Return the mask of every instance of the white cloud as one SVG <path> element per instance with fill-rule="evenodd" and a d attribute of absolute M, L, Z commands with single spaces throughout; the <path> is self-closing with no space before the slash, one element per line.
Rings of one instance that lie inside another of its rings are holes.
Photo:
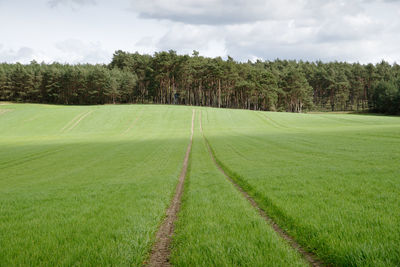
<path fill-rule="evenodd" d="M 0 60 L 10 61 L 35 59 L 41 61 L 108 63 L 114 51 L 120 49 L 131 52 L 152 53 L 157 51 L 173 49 L 182 54 L 191 54 L 193 49 L 206 56 L 230 56 L 243 61 L 258 58 L 272 60 L 276 58 L 312 60 L 341 60 L 367 62 L 377 62 L 382 59 L 400 62 L 398 46 L 400 42 L 400 1 L 380 0 L 286 0 L 279 1 L 267 0 L 155 0 L 151 1 L 143 0 L 40 0 L 36 1 L 20 0 L 16 1 L 1 0 L 2 6 L 0 13 L 0 24 L 6 26 L 1 29 L 3 46 L 0 50 Z"/>
<path fill-rule="evenodd" d="M 152 6 L 152 19 L 169 19 L 171 27 L 169 31 L 158 40 L 158 47 L 164 50 L 173 49 L 184 54 L 194 49 L 211 54 L 208 47 L 218 47 L 219 55 L 223 56 L 228 54 L 239 60 L 245 61 L 249 59 L 259 58 L 272 60 L 276 58 L 287 59 L 318 60 L 330 61 L 335 60 L 369 62 L 376 62 L 382 59 L 393 61 L 400 59 L 396 43 L 400 42 L 400 36 L 397 35 L 396 25 L 400 25 L 396 7 L 400 8 L 399 2 L 369 1 L 362 0 L 344 1 L 336 1 L 332 0 L 322 1 L 313 0 L 301 1 L 296 0 L 291 4 L 279 2 L 278 8 L 269 10 L 272 15 L 265 15 L 262 19 L 256 20 L 260 11 L 265 12 L 263 5 L 259 6 L 259 10 L 245 9 L 258 1 L 238 2 L 242 13 L 246 13 L 249 18 L 247 22 L 241 17 L 235 21 L 230 21 L 227 17 L 231 16 L 228 11 L 220 18 L 224 25 L 214 24 L 208 16 L 213 16 L 210 3 L 216 3 L 216 11 L 223 5 L 229 6 L 229 2 L 219 1 L 207 1 L 201 4 L 197 16 L 205 21 L 211 22 L 206 25 L 199 25 L 189 17 L 195 13 L 195 2 L 186 1 L 182 8 L 175 10 L 167 16 L 168 5 L 155 6 L 157 1 L 147 5 L 146 8 Z M 281 15 L 287 7 L 291 16 Z M 174 4 L 183 2 L 175 0 Z M 142 14 L 147 14 L 144 8 Z M 183 15 L 177 17 L 177 13 Z"/>
<path fill-rule="evenodd" d="M 35 57 L 35 52 L 32 48 L 26 47 L 21 47 L 17 49 L 10 49 L 4 48 L 4 45 L 0 45 L 0 62 L 28 62 L 34 59 Z"/>
<path fill-rule="evenodd" d="M 72 8 L 76 8 L 79 6 L 91 5 L 95 5 L 97 3 L 96 0 L 50 0 L 48 1 L 47 2 L 48 6 L 54 8 L 58 6 L 68 6 Z"/>
<path fill-rule="evenodd" d="M 191 54 L 193 50 L 201 51 L 201 55 L 209 56 L 210 57 L 223 56 L 226 54 L 224 40 L 223 35 L 221 35 L 219 29 L 214 27 L 206 26 L 197 26 L 191 25 L 177 24 L 172 26 L 166 34 L 160 38 L 156 44 L 157 50 L 168 50 L 172 49 L 184 54 Z"/>
<path fill-rule="evenodd" d="M 222 25 L 227 24 L 237 24 L 269 19 L 284 19 L 296 15 L 302 4 L 303 0 L 283 0 L 279 1 L 269 0 L 254 0 L 250 1 L 242 0 L 172 0 L 168 1 L 160 0 L 149 1 L 145 0 L 136 0 L 132 2 L 132 11 L 136 12 L 143 18 L 158 19 L 162 19 L 190 24 Z"/>
<path fill-rule="evenodd" d="M 59 52 L 58 58 L 57 56 L 56 61 L 64 62 L 77 63 L 92 63 L 94 64 L 99 63 L 110 62 L 111 60 L 112 53 L 104 49 L 99 42 L 94 43 L 90 42 L 86 42 L 76 39 L 69 39 L 55 43 L 55 46 Z"/>

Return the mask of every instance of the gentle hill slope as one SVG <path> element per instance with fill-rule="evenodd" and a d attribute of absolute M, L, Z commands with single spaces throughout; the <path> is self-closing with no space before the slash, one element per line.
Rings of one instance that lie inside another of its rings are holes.
<path fill-rule="evenodd" d="M 400 216 L 400 117 L 341 114 L 292 114 L 181 106 L 139 105 L 72 106 L 16 104 L 0 105 L 0 265 L 34 265 L 38 266 L 71 265 L 126 265 L 141 266 L 148 258 L 158 228 L 174 193 L 191 132 L 192 108 L 201 116 L 203 131 L 218 162 L 231 177 L 250 194 L 269 215 L 304 247 L 313 252 L 326 263 L 339 266 L 400 266 Z M 193 147 L 174 239 L 172 245 L 172 263 L 183 266 L 206 259 L 202 264 L 251 265 L 303 265 L 304 261 L 260 217 L 228 181 L 218 172 L 209 155 L 198 126 L 200 118 L 197 114 Z"/>

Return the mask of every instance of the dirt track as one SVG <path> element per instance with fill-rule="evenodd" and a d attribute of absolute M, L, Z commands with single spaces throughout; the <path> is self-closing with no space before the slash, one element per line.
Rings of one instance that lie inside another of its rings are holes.
<path fill-rule="evenodd" d="M 169 260 L 170 252 L 170 248 L 171 238 L 174 231 L 174 223 L 181 205 L 181 200 L 183 192 L 183 188 L 187 170 L 189 157 L 192 145 L 194 129 L 195 109 L 192 112 L 192 121 L 190 142 L 189 142 L 185 156 L 182 169 L 179 177 L 179 181 L 176 189 L 175 194 L 169 207 L 166 213 L 166 217 L 159 229 L 156 236 L 156 241 L 153 247 L 151 252 L 149 261 L 147 266 L 170 266 Z"/>
<path fill-rule="evenodd" d="M 252 197 L 239 186 L 232 178 L 228 176 L 222 168 L 217 162 L 213 154 L 210 146 L 208 141 L 204 135 L 202 126 L 201 111 L 199 115 L 200 126 L 200 130 L 203 137 L 206 143 L 210 156 L 215 164 L 219 170 L 242 194 L 259 213 L 261 217 L 263 217 L 272 227 L 276 233 L 289 243 L 292 248 L 299 252 L 308 263 L 312 266 L 317 267 L 322 266 L 326 266 L 312 253 L 308 252 L 301 246 L 290 236 L 281 228 L 266 214 L 264 210 L 262 210 Z"/>

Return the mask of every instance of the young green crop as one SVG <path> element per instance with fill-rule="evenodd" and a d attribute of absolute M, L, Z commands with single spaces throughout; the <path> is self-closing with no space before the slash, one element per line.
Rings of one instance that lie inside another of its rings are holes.
<path fill-rule="evenodd" d="M 190 134 L 192 108 L 179 106 L 133 105 L 85 106 L 22 105 L 0 105 L 0 266 L 21 265 L 49 266 L 58 265 L 141 265 L 146 260 L 159 225 L 174 193 Z M 300 243 L 314 252 L 327 263 L 340 266 L 400 266 L 400 167 L 400 117 L 340 114 L 302 114 L 272 113 L 224 109 L 198 108 L 202 113 L 203 128 L 218 160 L 229 174 L 285 229 Z M 191 165 L 172 249 L 172 262 L 176 265 L 300 265 L 304 263 L 297 254 L 280 239 L 237 191 L 218 171 L 212 161 L 197 127 L 191 155 Z"/>
<path fill-rule="evenodd" d="M 303 259 L 287 244 L 280 238 L 249 203 L 219 171 L 212 160 L 206 146 L 199 129 L 199 120 L 197 118 L 191 155 L 189 175 L 186 179 L 182 206 L 176 226 L 173 246 L 172 265 L 177 266 L 307 266 Z M 198 110 L 198 114 L 202 111 Z"/>
<path fill-rule="evenodd" d="M 327 263 L 339 266 L 399 266 L 400 260 L 400 117 L 391 117 L 343 114 L 297 114 L 208 109 L 205 114 L 203 127 L 217 158 L 229 174 L 256 199 L 259 204 L 283 227 L 303 245 L 313 251 Z"/>
<path fill-rule="evenodd" d="M 0 266 L 10 266 L 107 265 L 129 265 L 140 266 L 147 257 L 157 230 L 174 191 L 190 134 L 191 110 L 187 108 L 147 106 L 106 106 L 74 107 L 35 105 L 9 105 L 0 107 L 13 110 L 0 116 Z"/>

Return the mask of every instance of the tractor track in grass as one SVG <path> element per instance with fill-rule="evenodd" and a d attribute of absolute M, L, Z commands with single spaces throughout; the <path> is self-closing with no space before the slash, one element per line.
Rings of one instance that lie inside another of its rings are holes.
<path fill-rule="evenodd" d="M 63 127 L 60 131 L 61 132 L 67 132 L 71 130 L 76 127 L 79 123 L 81 121 L 86 117 L 94 111 L 86 111 L 81 113 L 76 116 Z"/>
<path fill-rule="evenodd" d="M 8 112 L 10 112 L 14 110 L 12 109 L 0 109 L 0 115 L 2 115 Z"/>
<path fill-rule="evenodd" d="M 273 219 L 266 214 L 266 213 L 248 193 L 240 186 L 227 174 L 216 160 L 209 143 L 203 132 L 202 124 L 201 111 L 199 117 L 201 134 L 205 142 L 211 158 L 216 166 L 219 170 L 234 186 L 250 203 L 258 212 L 261 217 L 269 224 L 270 224 L 275 232 L 282 238 L 306 260 L 310 265 L 315 267 L 326 266 L 321 260 L 317 258 L 315 254 L 307 251 L 288 234 L 277 224 L 275 223 Z"/>
<path fill-rule="evenodd" d="M 265 121 L 272 126 L 278 129 L 288 129 L 291 128 L 283 125 L 284 124 L 279 123 L 272 119 L 268 116 L 264 114 L 261 114 L 257 112 L 256 115 L 260 117 L 261 119 Z"/>
<path fill-rule="evenodd" d="M 75 128 L 80 122 L 81 121 L 86 117 L 92 113 L 93 111 L 93 110 L 86 113 L 82 116 L 70 127 L 65 131 L 69 131 Z"/>
<path fill-rule="evenodd" d="M 26 155 L 22 158 L 11 160 L 4 162 L 2 162 L 0 166 L 0 170 L 2 169 L 15 167 L 25 163 L 47 157 L 62 151 L 64 150 L 60 149 L 56 149 L 54 150 L 49 150 L 36 153 L 33 153 L 29 155 Z"/>
<path fill-rule="evenodd" d="M 192 145 L 194 129 L 195 110 L 193 108 L 192 113 L 192 120 L 190 141 L 188 145 L 183 163 L 183 166 L 179 178 L 178 184 L 176 188 L 174 196 L 169 207 L 166 212 L 166 217 L 160 227 L 156 235 L 156 240 L 154 245 L 151 251 L 150 256 L 148 262 L 144 265 L 153 267 L 158 266 L 170 266 L 169 258 L 170 256 L 170 248 L 171 238 L 174 231 L 174 224 L 177 218 L 177 214 L 179 211 L 181 204 L 181 200 L 183 192 L 184 181 L 186 176 L 187 168 Z"/>
<path fill-rule="evenodd" d="M 64 126 L 60 131 L 61 132 L 63 132 L 68 128 L 79 118 L 85 114 L 85 112 L 83 112 L 77 115 Z"/>
<path fill-rule="evenodd" d="M 143 110 L 141 110 L 141 111 L 137 116 L 132 122 L 128 128 L 119 135 L 124 135 L 126 134 L 134 127 L 141 116 L 143 112 Z"/>

